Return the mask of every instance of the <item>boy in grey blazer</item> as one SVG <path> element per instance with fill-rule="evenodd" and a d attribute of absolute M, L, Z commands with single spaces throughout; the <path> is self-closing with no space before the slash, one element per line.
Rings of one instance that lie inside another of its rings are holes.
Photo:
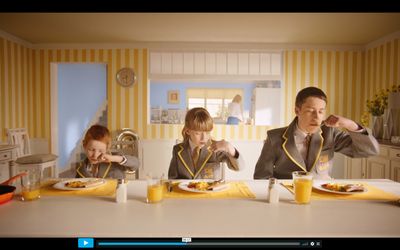
<path fill-rule="evenodd" d="M 268 131 L 266 140 L 255 168 L 254 179 L 267 179 L 273 177 L 281 179 L 291 179 L 293 171 L 304 171 L 311 172 L 316 179 L 331 179 L 330 175 L 332 168 L 334 152 L 339 152 L 350 157 L 368 157 L 379 153 L 379 144 L 368 129 L 347 118 L 336 115 L 331 115 L 325 120 L 325 110 L 327 102 L 327 97 L 323 91 L 314 87 L 309 87 L 302 90 L 297 94 L 295 108 L 296 117 L 289 126 Z"/>

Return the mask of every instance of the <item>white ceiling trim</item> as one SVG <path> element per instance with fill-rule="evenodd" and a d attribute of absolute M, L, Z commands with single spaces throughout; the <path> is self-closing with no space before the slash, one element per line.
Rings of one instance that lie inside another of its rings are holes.
<path fill-rule="evenodd" d="M 252 51 L 280 52 L 283 50 L 298 49 L 313 50 L 311 49 L 330 50 L 364 50 L 367 48 L 374 47 L 375 45 L 391 39 L 400 37 L 400 30 L 394 33 L 379 39 L 365 46 L 357 45 L 329 45 L 307 44 L 295 44 L 273 43 L 222 43 L 215 42 L 211 43 L 199 42 L 148 42 L 126 43 L 81 43 L 77 44 L 71 43 L 62 44 L 58 43 L 33 44 L 13 35 L 10 34 L 0 29 L 0 36 L 11 41 L 21 44 L 29 48 L 36 49 L 118 49 L 133 48 L 142 49 L 147 48 L 153 51 L 158 50 L 163 51 L 167 50 L 180 51 L 190 50 L 227 51 L 235 50 Z"/>
<path fill-rule="evenodd" d="M 163 51 L 169 50 L 176 51 L 185 51 L 189 50 L 192 51 L 196 50 L 201 51 L 205 50 L 210 51 L 214 50 L 217 51 L 236 51 L 240 50 L 247 51 L 256 51 L 279 52 L 291 49 L 303 49 L 340 50 L 364 50 L 366 46 L 350 45 L 329 45 L 307 44 L 281 44 L 259 43 L 203 43 L 199 42 L 194 43 L 176 42 L 142 42 L 138 43 L 105 43 L 71 44 L 40 44 L 32 45 L 32 48 L 39 49 L 119 49 L 134 48 L 141 49 L 146 48 L 154 51 L 158 50 Z"/>
<path fill-rule="evenodd" d="M 32 48 L 33 44 L 20 38 L 6 32 L 2 30 L 0 30 L 0 36 L 6 39 L 14 42 L 19 43 L 29 48 Z"/>
<path fill-rule="evenodd" d="M 366 45 L 365 48 L 367 50 L 371 48 L 376 47 L 379 45 L 387 42 L 397 38 L 400 39 L 400 30 L 397 31 L 393 33 L 378 39 Z"/>

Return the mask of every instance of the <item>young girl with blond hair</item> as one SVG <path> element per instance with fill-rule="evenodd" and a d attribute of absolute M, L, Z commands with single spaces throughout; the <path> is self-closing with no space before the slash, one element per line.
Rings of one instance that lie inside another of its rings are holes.
<path fill-rule="evenodd" d="M 185 124 L 182 130 L 183 142 L 178 144 L 173 147 L 172 157 L 169 168 L 168 177 L 170 179 L 203 179 L 214 178 L 213 173 L 220 170 L 206 168 L 211 165 L 206 163 L 213 163 L 226 162 L 228 167 L 233 170 L 238 171 L 244 168 L 244 160 L 237 150 L 226 140 L 216 141 L 212 140 L 210 134 L 213 128 L 213 120 L 209 113 L 206 109 L 198 107 L 188 111 L 185 117 Z"/>

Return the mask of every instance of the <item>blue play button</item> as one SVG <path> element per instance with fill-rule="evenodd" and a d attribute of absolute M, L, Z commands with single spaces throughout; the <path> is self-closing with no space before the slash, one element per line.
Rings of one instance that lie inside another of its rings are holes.
<path fill-rule="evenodd" d="M 94 239 L 92 238 L 78 238 L 78 248 L 94 248 Z"/>

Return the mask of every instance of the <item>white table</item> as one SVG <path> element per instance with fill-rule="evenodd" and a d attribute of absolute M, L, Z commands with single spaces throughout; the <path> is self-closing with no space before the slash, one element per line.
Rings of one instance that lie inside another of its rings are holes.
<path fill-rule="evenodd" d="M 164 199 L 163 203 L 153 204 L 145 204 L 146 184 L 143 180 L 129 182 L 128 187 L 128 203 L 116 204 L 113 197 L 99 197 L 43 196 L 40 200 L 29 202 L 20 202 L 15 196 L 13 201 L 0 205 L 0 237 L 212 237 L 372 237 L 400 237 L 400 205 L 393 202 L 381 201 L 339 200 L 315 200 L 309 205 L 294 205 L 292 194 L 280 186 L 280 204 L 270 204 L 266 202 L 268 180 L 246 181 L 256 195 L 257 199 Z M 387 180 L 368 180 L 369 183 L 387 191 L 400 195 L 400 183 Z"/>

